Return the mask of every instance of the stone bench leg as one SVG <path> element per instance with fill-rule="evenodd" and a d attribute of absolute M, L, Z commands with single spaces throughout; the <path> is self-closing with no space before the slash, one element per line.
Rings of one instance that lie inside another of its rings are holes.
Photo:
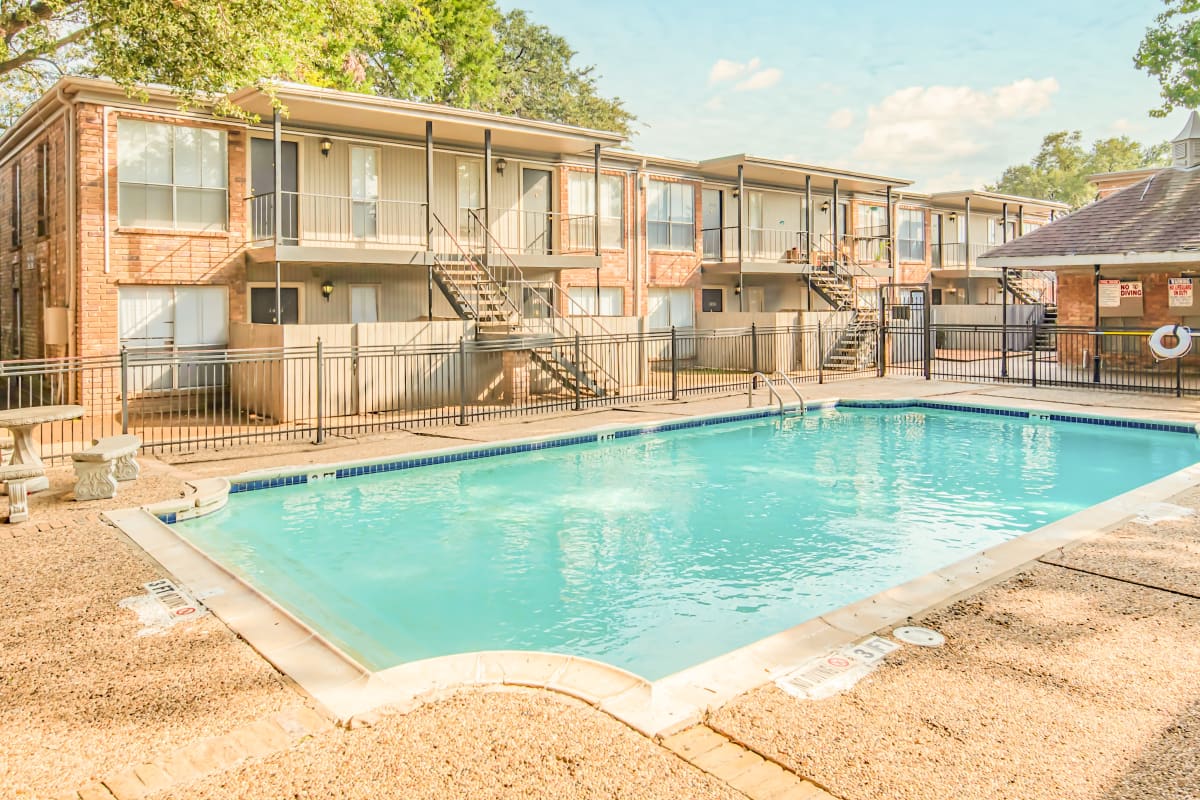
<path fill-rule="evenodd" d="M 117 484 L 113 474 L 113 462 L 108 461 L 94 462 L 76 461 L 75 466 L 77 480 L 74 491 L 76 501 L 86 501 L 112 498 L 116 496 Z"/>
<path fill-rule="evenodd" d="M 29 519 L 27 488 L 25 480 L 7 481 L 5 485 L 8 494 L 10 511 L 8 520 L 9 524 L 25 522 Z"/>
<path fill-rule="evenodd" d="M 117 481 L 129 481 L 136 480 L 140 473 L 140 466 L 136 460 L 136 453 L 120 457 L 115 460 L 113 471 L 114 476 Z"/>

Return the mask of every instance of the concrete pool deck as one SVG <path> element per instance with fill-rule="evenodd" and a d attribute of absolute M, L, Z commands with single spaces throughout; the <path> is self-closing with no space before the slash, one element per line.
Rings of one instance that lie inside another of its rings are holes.
<path fill-rule="evenodd" d="M 66 470 L 52 470 L 49 496 L 34 497 L 32 523 L 0 530 L 0 622 L 5 676 L 12 676 L 0 697 L 0 785 L 8 796 L 68 796 L 114 783 L 128 797 L 137 785 L 120 779 L 140 767 L 145 795 L 155 786 L 179 797 L 293 794 L 367 796 L 741 796 L 700 769 L 687 763 L 592 708 L 539 692 L 470 690 L 357 730 L 315 727 L 304 742 L 246 749 L 252 726 L 281 714 L 301 719 L 306 700 L 211 616 L 161 635 L 137 637 L 139 623 L 114 604 L 160 574 L 98 519 L 98 512 L 176 496 L 184 478 L 400 453 L 455 444 L 438 433 L 482 442 L 742 407 L 745 395 L 683 404 L 666 403 L 558 417 L 530 417 L 460 428 L 423 430 L 323 446 L 246 450 L 147 460 L 147 478 L 112 502 L 78 506 L 62 500 L 71 480 Z M 922 395 L 985 403 L 1086 409 L 1091 413 L 1193 421 L 1200 403 L 1170 398 L 971 386 L 890 379 L 803 387 L 817 396 L 878 398 Z M 774 690 L 764 689 L 742 696 L 712 716 L 713 723 L 731 737 L 845 797 L 947 796 L 958 792 L 962 774 L 945 783 L 924 775 L 926 795 L 884 790 L 856 772 L 847 777 L 789 760 L 796 730 L 778 729 L 780 747 L 773 751 L 771 739 L 720 726 L 728 709 L 741 709 L 751 719 L 751 703 Z M 1095 547 L 1108 574 L 1158 579 L 1142 554 L 1149 548 L 1169 564 L 1196 542 L 1196 523 L 1188 520 L 1176 540 L 1158 540 L 1164 525 L 1122 533 L 1126 527 L 1066 554 L 1069 558 Z M 903 698 L 905 666 L 916 657 L 906 648 L 853 691 L 828 701 L 790 704 L 805 710 L 848 701 L 886 677 Z M 1154 611 L 1156 646 L 1195 654 L 1195 624 L 1179 626 L 1178 614 Z M 1188 680 L 1164 689 L 1159 714 L 1184 720 L 1200 693 L 1180 698 L 1178 689 L 1200 685 L 1181 658 L 1171 660 Z M 162 766 L 193 747 L 212 757 L 175 781 Z M 1088 574 L 1081 602 L 1096 603 L 1126 582 Z M 971 613 L 972 597 L 934 615 L 963 607 L 962 624 L 988 630 L 986 618 Z M 1065 567 L 1038 565 L 974 597 L 985 597 L 1010 583 Z M 1013 764 L 1040 754 L 1019 743 L 997 752 Z M 1109 540 L 1134 535 L 1157 541 L 1123 550 Z M 396 773 L 375 773 L 367 766 L 386 752 Z M 1063 605 L 1051 609 L 1069 627 L 1080 610 Z M 1153 726 L 1142 726 L 1130 742 L 1152 745 Z M 894 705 L 873 704 L 881 723 L 894 717 Z M 1083 754 L 1092 744 L 1081 735 L 1064 739 Z M 838 748 L 819 736 L 808 745 L 835 754 Z M 234 734 L 223 757 L 210 742 Z M 336 778 L 343 766 L 357 775 L 342 786 Z M 855 752 L 839 752 L 845 764 L 855 762 Z M 737 764 L 759 758 L 742 752 Z M 1062 700 L 1059 715 L 1073 713 Z M 1195 747 L 1183 734 L 1179 746 Z"/>

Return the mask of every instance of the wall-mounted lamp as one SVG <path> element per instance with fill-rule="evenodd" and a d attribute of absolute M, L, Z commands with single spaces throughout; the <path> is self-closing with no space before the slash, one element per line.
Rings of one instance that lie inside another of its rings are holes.
<path fill-rule="evenodd" d="M 736 187 L 734 187 L 731 193 L 733 198 L 738 198 L 740 195 L 740 190 Z"/>
<path fill-rule="evenodd" d="M 956 222 L 958 218 L 958 214 L 955 212 L 951 212 L 948 216 L 948 220 L 951 222 Z"/>
<path fill-rule="evenodd" d="M 325 157 L 328 157 L 331 151 L 333 144 L 331 140 L 327 138 L 322 138 L 319 145 L 321 154 Z"/>
<path fill-rule="evenodd" d="M 331 280 L 326 279 L 321 286 L 321 292 L 322 296 L 327 303 L 330 299 L 334 289 L 334 285 Z"/>
<path fill-rule="evenodd" d="M 495 162 L 496 173 L 503 176 L 507 167 L 507 163 L 506 159 L 502 158 L 498 158 Z"/>
<path fill-rule="evenodd" d="M 734 292 L 735 296 L 740 296 L 742 293 L 742 288 L 740 285 L 734 287 Z"/>
<path fill-rule="evenodd" d="M 827 200 L 822 203 L 821 208 L 822 213 L 829 213 L 831 202 Z"/>

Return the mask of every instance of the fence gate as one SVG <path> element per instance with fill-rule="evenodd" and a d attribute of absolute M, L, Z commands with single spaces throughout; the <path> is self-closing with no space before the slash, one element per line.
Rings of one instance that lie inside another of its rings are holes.
<path fill-rule="evenodd" d="M 882 377 L 890 371 L 894 373 L 921 375 L 927 379 L 930 375 L 931 342 L 930 329 L 931 316 L 930 309 L 931 294 L 929 284 L 902 284 L 890 283 L 879 286 L 880 332 L 881 342 L 879 364 L 879 373 Z"/>

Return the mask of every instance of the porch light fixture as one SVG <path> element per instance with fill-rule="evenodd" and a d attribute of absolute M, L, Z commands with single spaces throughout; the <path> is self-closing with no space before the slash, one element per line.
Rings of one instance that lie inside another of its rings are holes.
<path fill-rule="evenodd" d="M 327 279 L 321 284 L 321 292 L 322 296 L 327 303 L 329 301 L 334 289 L 334 285 L 332 281 Z"/>
<path fill-rule="evenodd" d="M 827 200 L 822 203 L 821 207 L 821 211 L 826 214 L 829 213 L 830 207 L 830 202 Z"/>
<path fill-rule="evenodd" d="M 957 212 L 951 212 L 948 216 L 948 221 L 953 222 L 957 220 L 958 216 Z"/>
<path fill-rule="evenodd" d="M 736 186 L 732 189 L 731 193 L 733 198 L 737 198 L 740 196 L 740 192 L 738 188 Z"/>
<path fill-rule="evenodd" d="M 498 158 L 495 163 L 496 171 L 500 176 L 504 175 L 507 165 L 506 159 L 502 158 Z"/>
<path fill-rule="evenodd" d="M 324 157 L 328 157 L 331 151 L 333 144 L 331 140 L 327 137 L 321 139 L 320 144 L 320 152 Z"/>

